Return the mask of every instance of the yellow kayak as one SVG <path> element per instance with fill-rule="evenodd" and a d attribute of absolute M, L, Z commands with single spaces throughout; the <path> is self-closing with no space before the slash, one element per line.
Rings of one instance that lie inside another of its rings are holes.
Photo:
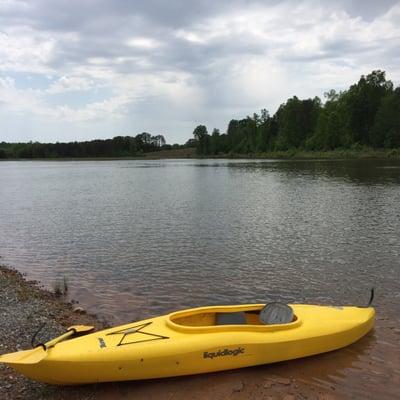
<path fill-rule="evenodd" d="M 247 304 L 243 305 L 202 307 L 180 311 L 88 334 L 91 327 L 79 326 L 71 328 L 63 335 L 36 348 L 0 356 L 0 362 L 8 364 L 24 375 L 35 380 L 55 384 L 74 384 L 145 379 L 204 373 L 251 366 L 305 357 L 337 349 L 349 345 L 364 336 L 373 327 L 375 312 L 372 307 L 339 307 L 293 304 L 288 308 L 293 312 L 288 323 L 272 319 L 273 323 L 262 321 L 265 304 Z"/>

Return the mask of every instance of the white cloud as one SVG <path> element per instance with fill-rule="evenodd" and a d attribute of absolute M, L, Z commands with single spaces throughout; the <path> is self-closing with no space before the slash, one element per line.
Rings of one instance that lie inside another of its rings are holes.
<path fill-rule="evenodd" d="M 114 96 L 106 100 L 98 102 L 89 103 L 85 107 L 74 109 L 66 105 L 59 106 L 52 111 L 51 116 L 62 121 L 77 122 L 95 120 L 114 119 L 119 117 L 124 114 L 126 107 L 130 104 L 131 100 L 130 96 L 124 95 L 117 96 Z"/>
<path fill-rule="evenodd" d="M 55 39 L 49 34 L 36 31 L 28 27 L 13 27 L 0 32 L 0 71 L 18 71 L 40 73 L 49 73 L 51 69 L 48 64 L 56 43 Z"/>
<path fill-rule="evenodd" d="M 132 37 L 134 38 L 129 38 L 127 41 L 128 46 L 135 47 L 133 48 L 150 49 L 154 49 L 161 46 L 161 42 L 157 40 L 151 38 L 143 37 Z"/>
<path fill-rule="evenodd" d="M 94 81 L 81 76 L 82 77 L 74 76 L 63 76 L 51 84 L 51 86 L 47 89 L 47 93 L 54 94 L 67 92 L 80 91 L 87 91 L 97 86 Z"/>
<path fill-rule="evenodd" d="M 25 112 L 32 112 L 34 113 L 40 110 L 40 96 L 38 91 L 32 89 L 24 90 L 18 90 L 15 84 L 15 80 L 9 77 L 4 78 L 0 78 L 0 109 L 5 109 L 9 113 L 14 113 L 18 115 L 23 116 Z"/>
<path fill-rule="evenodd" d="M 15 88 L 15 80 L 9 77 L 4 77 L 6 78 L 0 78 L 0 88 L 1 88 L 4 90 L 0 91 L 0 94 L 4 94 L 5 92 L 3 91 L 13 89 Z"/>
<path fill-rule="evenodd" d="M 3 12 L 12 11 L 14 12 L 18 10 L 19 11 L 25 11 L 29 9 L 30 7 L 28 2 L 19 0 L 0 0 L 0 11 Z"/>
<path fill-rule="evenodd" d="M 174 33 L 177 38 L 185 40 L 191 43 L 198 44 L 206 44 L 208 38 L 204 34 L 203 32 L 196 32 L 183 29 L 179 29 Z"/>
<path fill-rule="evenodd" d="M 310 4 L 294 5 L 290 3 L 282 3 L 274 7 L 249 7 L 245 10 L 237 10 L 199 22 L 190 29 L 178 30 L 175 34 L 180 38 L 202 46 L 200 48 L 217 46 L 221 52 L 214 51 L 214 58 L 207 61 L 212 64 L 209 69 L 217 69 L 220 73 L 213 83 L 220 89 L 219 105 L 243 110 L 242 116 L 252 107 L 267 107 L 273 112 L 289 96 L 322 96 L 324 91 L 330 88 L 343 89 L 356 81 L 360 75 L 377 68 L 388 69 L 388 75 L 398 82 L 400 77 L 394 65 L 398 65 L 395 55 L 400 41 L 400 5 L 396 5 L 390 10 L 370 23 L 359 17 L 352 17 L 342 10 L 337 10 L 329 6 L 323 8 Z M 382 58 L 382 53 L 391 54 L 390 60 Z M 206 76 L 204 85 L 208 85 Z"/>

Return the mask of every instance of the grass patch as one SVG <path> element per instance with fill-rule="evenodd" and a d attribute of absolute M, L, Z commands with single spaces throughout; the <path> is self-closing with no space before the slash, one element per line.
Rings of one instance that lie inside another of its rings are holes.
<path fill-rule="evenodd" d="M 66 276 L 63 276 L 61 279 L 57 279 L 53 284 L 53 290 L 56 297 L 60 297 L 65 296 L 68 292 L 68 282 Z"/>

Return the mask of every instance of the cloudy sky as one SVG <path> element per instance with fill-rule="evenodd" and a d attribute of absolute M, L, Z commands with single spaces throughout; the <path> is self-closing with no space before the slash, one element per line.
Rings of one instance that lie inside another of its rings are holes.
<path fill-rule="evenodd" d="M 331 88 L 344 89 L 374 69 L 384 69 L 397 86 L 400 81 L 400 2 L 388 0 L 333 1 L 169 0 L 128 1 L 124 0 L 0 0 L 0 141 L 66 141 L 113 137 L 117 135 L 135 135 L 143 131 L 165 135 L 169 143 L 183 143 L 190 137 L 195 126 L 203 122 L 210 129 L 217 127 L 224 131 L 230 118 L 240 118 L 266 107 L 271 113 L 290 96 L 308 97 L 320 95 Z"/>

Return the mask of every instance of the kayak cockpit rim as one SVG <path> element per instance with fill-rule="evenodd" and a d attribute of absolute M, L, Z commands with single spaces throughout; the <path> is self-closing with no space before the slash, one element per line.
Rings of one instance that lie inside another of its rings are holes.
<path fill-rule="evenodd" d="M 258 320 L 258 314 L 266 304 L 250 304 L 248 305 L 239 305 L 211 306 L 189 309 L 175 312 L 167 315 L 165 320 L 168 327 L 174 330 L 187 333 L 204 333 L 234 331 L 243 331 L 266 332 L 286 330 L 299 327 L 302 323 L 301 319 L 295 314 L 293 322 L 283 324 L 273 324 L 267 325 L 261 324 Z M 237 312 L 244 312 L 248 320 L 247 324 L 217 325 L 215 322 L 215 316 L 219 313 L 234 313 Z"/>

